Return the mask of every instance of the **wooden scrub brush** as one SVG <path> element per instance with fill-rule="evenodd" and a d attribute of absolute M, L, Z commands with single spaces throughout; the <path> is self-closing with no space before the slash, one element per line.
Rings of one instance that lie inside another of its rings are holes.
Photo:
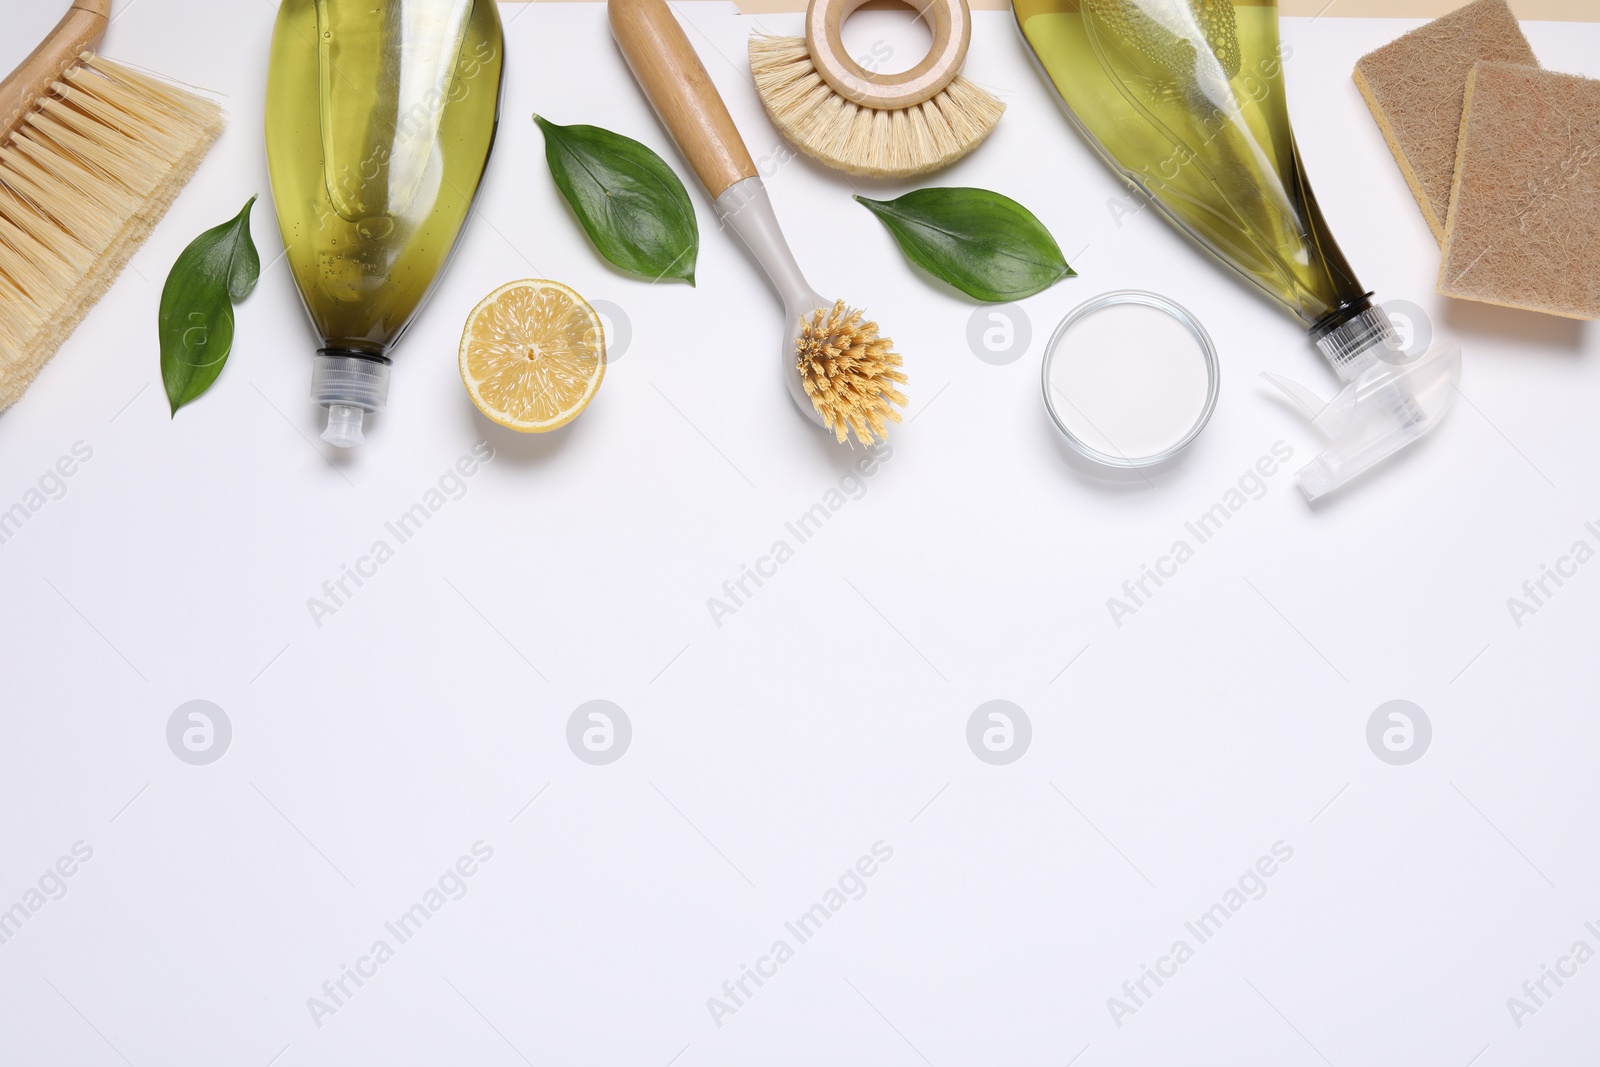
<path fill-rule="evenodd" d="M 77 0 L 51 34 L 0 86 L 0 412 L 13 404 L 114 281 L 192 176 L 223 128 L 222 109 L 209 101 L 90 54 L 109 25 L 111 0 Z"/>
<path fill-rule="evenodd" d="M 907 403 L 898 387 L 906 382 L 900 355 L 861 312 L 818 294 L 806 281 L 784 237 L 761 178 L 719 94 L 665 0 L 608 0 L 609 19 L 618 45 L 655 111 L 710 195 L 723 224 L 740 236 L 783 299 L 786 322 L 779 346 L 787 389 L 801 411 L 844 443 L 850 434 L 866 446 L 886 437 L 888 423 L 901 421 L 897 408 Z M 715 338 L 705 343 L 715 351 L 741 348 L 736 339 Z"/>
<path fill-rule="evenodd" d="M 890 74 L 869 72 L 848 55 L 841 37 L 841 24 L 867 0 L 810 0 L 804 39 L 754 34 L 748 45 L 752 76 L 768 114 L 784 136 L 803 152 L 830 166 L 862 177 L 897 178 L 926 173 L 948 166 L 969 153 L 990 134 L 1004 110 L 1004 103 L 959 74 L 971 39 L 971 16 L 966 0 L 906 0 L 932 28 L 934 40 L 928 55 L 908 71 Z"/>

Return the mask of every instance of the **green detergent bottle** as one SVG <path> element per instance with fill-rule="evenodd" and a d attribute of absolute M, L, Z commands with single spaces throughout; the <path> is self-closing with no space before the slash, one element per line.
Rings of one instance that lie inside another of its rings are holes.
<path fill-rule="evenodd" d="M 314 362 L 312 398 L 329 410 L 324 439 L 342 448 L 361 444 L 364 415 L 386 405 L 392 351 L 432 291 L 457 244 L 487 166 L 496 132 L 501 94 L 504 47 L 501 23 L 494 0 L 282 0 L 273 39 L 266 106 L 267 159 L 287 259 L 321 343 Z"/>
<path fill-rule="evenodd" d="M 1330 232 L 1302 166 L 1288 114 L 1276 0 L 1012 0 L 1020 32 L 1082 134 L 1112 167 L 1146 194 L 1173 223 L 1299 318 L 1347 388 L 1330 404 L 1294 383 L 1272 378 L 1335 444 L 1298 476 L 1301 489 L 1314 500 L 1434 428 L 1449 410 L 1460 365 L 1459 346 L 1445 344 L 1425 355 L 1405 352 L 1388 317 L 1363 288 Z"/>

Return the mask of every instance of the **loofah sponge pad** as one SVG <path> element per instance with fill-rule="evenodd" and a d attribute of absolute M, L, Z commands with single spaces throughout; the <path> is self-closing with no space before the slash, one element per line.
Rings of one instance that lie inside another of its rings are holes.
<path fill-rule="evenodd" d="M 1467 76 L 1477 61 L 1494 61 L 1537 67 L 1538 62 L 1505 0 L 1480 0 L 1414 30 L 1359 60 L 1353 75 L 1437 239 L 1443 244 Z"/>
<path fill-rule="evenodd" d="M 1600 81 L 1504 63 L 1479 63 L 1468 77 L 1438 291 L 1445 295 L 1583 319 L 1600 318 Z"/>

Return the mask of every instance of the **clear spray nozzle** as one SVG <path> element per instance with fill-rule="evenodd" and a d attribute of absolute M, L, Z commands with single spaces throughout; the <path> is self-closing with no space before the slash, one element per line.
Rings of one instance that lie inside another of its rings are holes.
<path fill-rule="evenodd" d="M 1461 370 L 1461 350 L 1458 342 L 1449 340 L 1408 363 L 1371 362 L 1328 403 L 1306 387 L 1271 374 L 1263 373 L 1331 444 L 1322 454 L 1297 473 L 1297 482 L 1309 501 L 1316 501 L 1431 431 L 1444 420 L 1454 401 Z"/>

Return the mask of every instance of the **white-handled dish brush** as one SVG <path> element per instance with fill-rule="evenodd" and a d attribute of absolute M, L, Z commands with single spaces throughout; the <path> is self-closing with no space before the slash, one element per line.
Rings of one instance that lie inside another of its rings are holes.
<path fill-rule="evenodd" d="M 865 445 L 887 436 L 887 423 L 901 421 L 896 407 L 907 403 L 897 387 L 907 381 L 899 354 L 860 311 L 821 296 L 806 281 L 784 237 L 755 166 L 717 90 L 664 0 L 607 0 L 612 29 L 622 51 L 648 99 L 706 189 L 725 224 L 738 233 L 767 274 L 783 300 L 787 325 L 782 344 L 785 381 L 797 407 L 843 442 L 852 434 Z"/>

